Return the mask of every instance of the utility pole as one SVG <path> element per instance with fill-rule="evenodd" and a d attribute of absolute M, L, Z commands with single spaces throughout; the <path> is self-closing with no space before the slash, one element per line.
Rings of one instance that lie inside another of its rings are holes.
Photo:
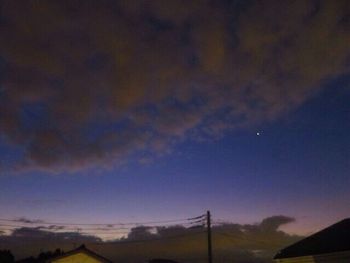
<path fill-rule="evenodd" d="M 208 263 L 212 263 L 212 248 L 211 231 L 211 216 L 210 211 L 207 211 L 206 220 L 207 218 L 207 238 L 208 242 L 207 240 L 208 246 Z"/>

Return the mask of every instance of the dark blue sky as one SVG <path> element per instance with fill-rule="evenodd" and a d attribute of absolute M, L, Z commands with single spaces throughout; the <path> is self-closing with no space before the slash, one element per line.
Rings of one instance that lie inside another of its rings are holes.
<path fill-rule="evenodd" d="M 72 173 L 48 174 L 44 172 L 28 172 L 22 175 L 1 175 L 1 210 L 6 212 L 7 217 L 14 218 L 24 216 L 30 218 L 42 218 L 49 221 L 78 221 L 89 222 L 138 221 L 185 217 L 202 213 L 207 209 L 211 209 L 214 217 L 242 223 L 249 222 L 256 222 L 265 217 L 276 214 L 283 214 L 296 217 L 297 222 L 287 227 L 289 231 L 297 233 L 307 233 L 347 216 L 349 195 L 350 180 L 348 172 L 350 167 L 349 103 L 350 97 L 349 78 L 345 76 L 329 82 L 321 92 L 311 98 L 300 107 L 275 121 L 225 134 L 222 138 L 206 142 L 185 141 L 176 145 L 171 152 L 146 164 L 140 164 L 135 160 L 116 168 L 104 170 L 86 170 Z M 4 147 L 0 155 L 10 156 Z"/>

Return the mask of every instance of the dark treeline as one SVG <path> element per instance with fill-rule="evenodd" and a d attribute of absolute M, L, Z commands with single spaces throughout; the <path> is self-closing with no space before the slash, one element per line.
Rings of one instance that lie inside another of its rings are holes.
<path fill-rule="evenodd" d="M 31 256 L 17 261 L 15 261 L 15 258 L 10 250 L 0 250 L 0 262 L 3 263 L 15 263 L 13 262 L 20 263 L 44 263 L 49 259 L 53 257 L 59 256 L 59 255 L 63 254 L 63 251 L 59 249 L 56 249 L 53 253 L 52 251 L 42 252 L 36 257 Z"/>
<path fill-rule="evenodd" d="M 10 250 L 0 250 L 0 262 L 3 263 L 13 263 L 14 261 L 14 257 Z"/>

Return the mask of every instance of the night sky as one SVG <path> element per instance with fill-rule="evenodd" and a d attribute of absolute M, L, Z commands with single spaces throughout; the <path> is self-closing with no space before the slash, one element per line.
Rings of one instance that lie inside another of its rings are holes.
<path fill-rule="evenodd" d="M 253 223 L 274 215 L 289 216 L 297 221 L 282 228 L 289 233 L 308 234 L 350 215 L 350 0 L 308 1 L 163 0 L 33 1 L 3 0 L 0 4 L 0 212 L 1 218 L 23 218 L 62 222 L 80 222 L 93 223 L 161 220 L 199 215 L 210 209 L 214 218 L 241 223 Z"/>

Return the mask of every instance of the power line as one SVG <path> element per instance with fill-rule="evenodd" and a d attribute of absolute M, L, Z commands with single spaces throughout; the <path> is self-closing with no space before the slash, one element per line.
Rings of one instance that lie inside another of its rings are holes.
<path fill-rule="evenodd" d="M 72 224 L 70 228 L 63 225 L 57 225 L 43 226 L 39 224 L 37 225 L 39 226 L 34 226 L 7 224 L 0 224 L 0 227 L 6 226 L 4 227 L 21 228 L 40 228 L 42 229 L 53 230 L 61 228 L 60 230 L 75 230 L 79 229 L 80 230 L 103 231 L 116 230 L 142 231 L 145 229 L 141 229 L 144 227 L 148 229 L 163 227 L 168 227 L 177 226 L 175 225 L 165 225 L 167 226 L 161 225 L 146 226 L 140 225 L 142 226 L 128 227 L 116 227 L 112 226 L 108 227 L 91 228 L 81 227 L 71 227 L 73 226 Z M 195 227 L 190 223 L 183 223 L 185 224 L 180 225 L 186 228 Z"/>
<path fill-rule="evenodd" d="M 144 231 L 145 230 L 143 227 L 150 229 L 154 228 L 155 229 L 162 227 L 170 227 L 180 225 L 185 228 L 189 229 L 195 227 L 193 224 L 196 224 L 205 219 L 205 215 L 201 215 L 196 217 L 188 218 L 157 221 L 140 222 L 124 223 L 104 223 L 106 224 L 98 223 L 90 224 L 84 223 L 52 222 L 48 222 L 36 220 L 31 221 L 29 220 L 11 219 L 7 219 L 1 218 L 0 221 L 0 228 L 3 228 L 5 230 L 14 230 L 20 228 L 28 228 L 51 232 L 55 233 L 74 232 L 83 232 L 89 234 L 126 234 Z M 161 225 L 146 225 L 151 223 L 164 223 Z M 88 228 L 84 226 L 96 226 L 99 228 Z M 5 224 L 1 222 L 2 221 L 11 223 L 9 224 Z M 181 224 L 173 224 L 176 222 Z M 11 224 L 12 223 L 18 223 L 16 224 Z M 166 224 L 173 223 L 170 225 Z M 200 220 L 200 218 L 204 218 Z"/>
<path fill-rule="evenodd" d="M 229 220 L 221 219 L 216 219 L 213 223 L 222 225 L 231 224 L 236 225 L 240 225 L 240 223 L 233 222 Z"/>
<path fill-rule="evenodd" d="M 55 228 L 57 229 L 51 228 L 53 229 L 48 228 L 38 227 L 33 228 L 29 227 L 25 227 L 23 226 L 19 228 L 4 227 L 0 225 L 0 230 L 8 230 L 13 231 L 19 229 L 34 229 L 39 231 L 48 232 L 56 234 L 65 233 L 74 233 L 78 232 L 88 234 L 98 235 L 101 234 L 128 234 L 132 232 L 130 231 L 118 231 L 118 229 L 104 230 L 84 229 L 79 228 L 75 228 L 65 229 L 66 228 L 60 229 Z M 141 233 L 141 229 L 140 231 L 136 231 L 136 233 Z"/>
<path fill-rule="evenodd" d="M 139 222 L 117 223 L 81 223 L 73 222 L 75 223 L 61 222 L 50 222 L 37 220 L 30 221 L 32 220 L 10 219 L 0 218 L 0 229 L 13 231 L 19 228 L 30 229 L 34 229 L 41 231 L 49 232 L 55 234 L 74 233 L 78 233 L 81 235 L 127 235 L 131 233 L 139 233 L 148 229 L 155 229 L 165 227 L 165 228 L 180 225 L 184 227 L 184 231 L 190 231 L 185 234 L 162 237 L 160 233 L 149 233 L 155 236 L 160 236 L 159 238 L 155 238 L 140 240 L 132 240 L 114 242 L 119 244 L 143 242 L 153 241 L 157 241 L 180 238 L 203 233 L 205 231 L 196 232 L 198 231 L 192 231 L 193 228 L 198 226 L 198 223 L 202 223 L 206 219 L 206 215 L 195 216 L 197 217 L 187 218 L 166 220 Z M 92 228 L 88 228 L 83 226 L 102 226 L 104 227 Z M 147 224 L 163 224 L 161 225 L 149 225 Z M 9 222 L 9 224 L 1 223 L 3 222 Z M 179 224 L 173 224 L 175 223 L 181 223 Z M 171 223 L 171 225 L 166 225 Z"/>
<path fill-rule="evenodd" d="M 118 229 L 103 230 L 85 229 L 80 228 L 66 229 L 54 229 L 44 228 L 38 227 L 34 228 L 22 227 L 25 228 L 30 229 L 34 229 L 40 231 L 52 233 L 56 234 L 73 233 L 78 233 L 92 235 L 128 235 L 134 233 L 134 234 L 138 234 L 142 233 L 149 234 L 157 235 L 157 231 L 156 233 L 147 232 L 143 232 L 143 230 L 123 231 L 118 231 Z M 14 228 L 6 227 L 8 228 L 0 227 L 0 230 L 14 231 L 21 228 Z M 190 231 L 194 229 L 190 228 L 185 228 L 184 232 L 185 231 Z"/>
<path fill-rule="evenodd" d="M 70 226 L 74 225 L 97 226 L 126 226 L 137 225 L 158 224 L 162 224 L 180 222 L 187 222 L 192 221 L 201 217 L 205 217 L 202 214 L 201 216 L 189 218 L 174 219 L 168 220 L 155 221 L 135 222 L 121 223 L 117 222 L 109 223 L 86 223 L 66 222 L 51 222 L 43 221 L 45 222 L 37 221 L 38 222 L 27 220 L 29 221 L 22 221 L 18 219 L 10 219 L 0 218 L 0 221 L 9 222 L 14 222 L 26 224 L 34 224 L 39 225 L 37 224 L 46 225 L 62 225 L 62 226 L 66 225 L 70 225 Z"/>

